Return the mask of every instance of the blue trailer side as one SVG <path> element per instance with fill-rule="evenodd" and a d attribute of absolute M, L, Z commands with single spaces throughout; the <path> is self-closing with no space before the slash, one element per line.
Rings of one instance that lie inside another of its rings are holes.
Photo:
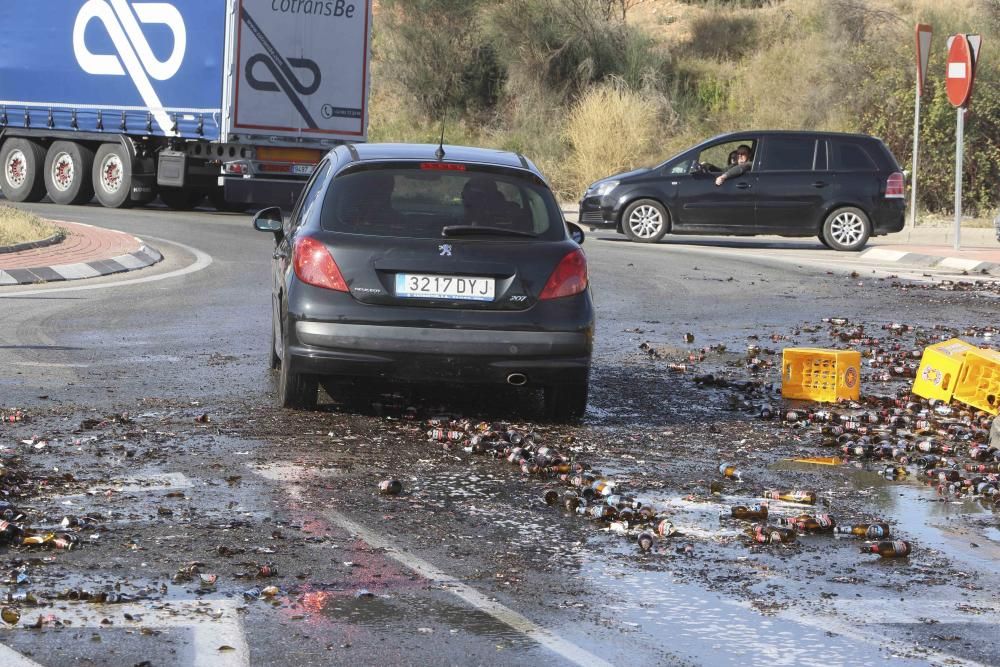
<path fill-rule="evenodd" d="M 87 203 L 94 197 L 105 207 L 126 207 L 159 199 L 170 208 L 190 209 L 207 197 L 215 208 L 229 210 L 268 205 L 292 206 L 320 157 L 337 143 L 366 140 L 371 0 L 349 0 L 288 5 L 265 0 L 47 0 L 40 2 L 10 2 L 4 8 L 0 38 L 0 188 L 11 201 L 39 201 L 46 197 L 59 204 Z"/>
<path fill-rule="evenodd" d="M 226 1 L 179 0 L 173 3 L 129 3 L 124 0 L 47 0 L 42 8 L 39 3 L 7 3 L 0 38 L 0 113 L 6 114 L 8 126 L 155 136 L 177 136 L 195 139 L 217 140 L 221 137 L 224 60 L 226 41 Z"/>

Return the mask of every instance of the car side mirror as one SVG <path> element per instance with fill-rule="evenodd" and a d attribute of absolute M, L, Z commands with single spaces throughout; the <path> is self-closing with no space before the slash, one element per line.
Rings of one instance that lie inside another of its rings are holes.
<path fill-rule="evenodd" d="M 580 245 L 584 244 L 585 235 L 583 229 L 577 224 L 567 221 L 566 223 L 569 233 L 569 234 L 573 241 Z"/>
<path fill-rule="evenodd" d="M 264 232 L 272 232 L 275 236 L 276 241 L 281 239 L 283 235 L 283 219 L 282 210 L 278 207 L 270 207 L 259 211 L 253 216 L 253 225 L 256 230 Z"/>
<path fill-rule="evenodd" d="M 706 172 L 702 164 L 698 162 L 692 162 L 692 163 L 689 169 L 689 174 L 701 174 Z"/>

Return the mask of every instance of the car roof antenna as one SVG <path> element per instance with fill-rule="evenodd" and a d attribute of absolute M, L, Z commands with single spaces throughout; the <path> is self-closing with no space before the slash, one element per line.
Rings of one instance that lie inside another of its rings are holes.
<path fill-rule="evenodd" d="M 435 152 L 435 155 L 438 160 L 443 160 L 445 156 L 443 142 L 445 127 L 445 123 L 442 119 L 442 124 L 439 145 Z"/>

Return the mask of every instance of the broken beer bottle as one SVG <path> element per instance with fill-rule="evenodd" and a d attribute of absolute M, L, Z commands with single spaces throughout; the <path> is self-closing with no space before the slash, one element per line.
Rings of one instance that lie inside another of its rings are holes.
<path fill-rule="evenodd" d="M 735 519 L 750 521 L 759 521 L 768 519 L 768 508 L 766 504 L 758 504 L 750 506 L 740 505 L 731 508 L 731 516 Z"/>
<path fill-rule="evenodd" d="M 808 504 L 815 504 L 817 499 L 817 495 L 814 491 L 794 490 L 765 490 L 762 495 L 765 498 L 793 503 Z"/>
<path fill-rule="evenodd" d="M 742 474 L 735 464 L 729 463 L 722 463 L 719 467 L 719 471 L 724 477 L 736 479 L 737 481 L 741 481 Z"/>
<path fill-rule="evenodd" d="M 752 528 L 752 536 L 755 541 L 762 544 L 781 543 L 791 543 L 795 541 L 796 537 L 796 531 L 791 528 L 786 528 L 778 526 L 765 524 L 755 524 Z"/>

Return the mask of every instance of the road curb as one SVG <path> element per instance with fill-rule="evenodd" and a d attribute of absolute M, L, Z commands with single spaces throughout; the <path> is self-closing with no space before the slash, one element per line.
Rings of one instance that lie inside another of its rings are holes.
<path fill-rule="evenodd" d="M 946 268 L 970 272 L 1000 272 L 1000 263 L 964 258 L 922 254 L 920 253 L 896 251 L 880 248 L 872 248 L 861 253 L 860 258 L 871 261 L 888 262 L 915 265 L 931 268 Z"/>
<path fill-rule="evenodd" d="M 61 242 L 65 237 L 65 232 L 60 231 L 44 239 L 6 246 L 0 246 L 0 254 L 9 254 L 29 250 L 47 247 Z"/>
<path fill-rule="evenodd" d="M 0 270 L 0 286 L 46 283 L 91 278 L 137 270 L 160 262 L 163 258 L 162 254 L 153 247 L 143 244 L 134 252 L 105 259 L 96 259 L 85 262 L 42 267 Z"/>

